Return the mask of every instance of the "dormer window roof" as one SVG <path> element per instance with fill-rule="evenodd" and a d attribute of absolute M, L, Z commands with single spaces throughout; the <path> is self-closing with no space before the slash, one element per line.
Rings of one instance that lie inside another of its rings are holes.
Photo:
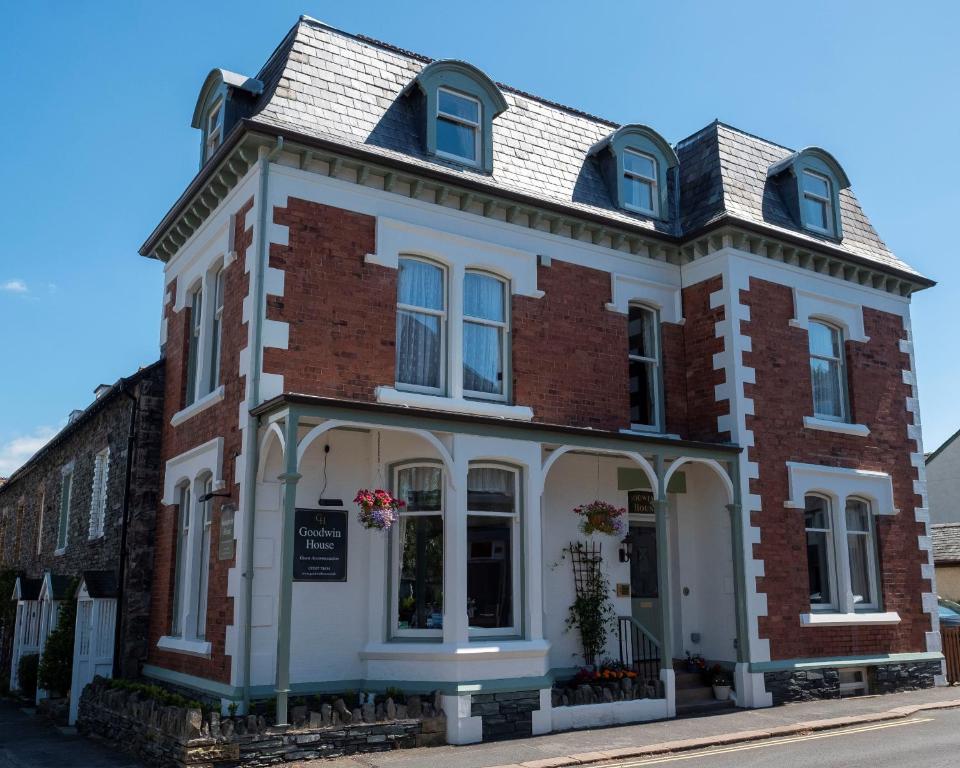
<path fill-rule="evenodd" d="M 238 120 L 250 114 L 256 96 L 262 93 L 264 87 L 261 81 L 222 69 L 214 69 L 208 75 L 200 92 L 195 108 L 191 125 L 202 131 L 201 167 L 210 159 L 221 145 L 229 131 Z"/>
<path fill-rule="evenodd" d="M 427 152 L 438 157 L 488 172 L 493 171 L 493 120 L 509 107 L 498 86 L 479 69 L 465 62 L 453 60 L 440 60 L 432 63 L 423 69 L 405 91 L 417 100 L 416 108 L 421 116 L 421 136 Z"/>
<path fill-rule="evenodd" d="M 679 165 L 676 153 L 666 140 L 650 127 L 638 124 L 629 124 L 620 128 L 591 147 L 588 154 L 597 158 L 614 204 L 621 209 L 655 218 L 665 220 L 669 218 L 667 174 Z"/>
<path fill-rule="evenodd" d="M 850 187 L 850 181 L 843 169 L 831 154 L 818 147 L 809 147 L 790 155 L 769 167 L 767 177 L 778 184 L 782 195 L 797 223 L 803 228 L 813 233 L 838 239 L 842 238 L 839 191 Z"/>

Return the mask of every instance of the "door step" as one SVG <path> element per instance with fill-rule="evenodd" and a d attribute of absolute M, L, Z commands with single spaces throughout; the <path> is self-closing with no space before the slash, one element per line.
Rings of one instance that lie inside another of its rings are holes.
<path fill-rule="evenodd" d="M 728 710 L 736 710 L 736 704 L 733 700 L 719 701 L 712 697 L 712 691 L 709 697 L 683 704 L 677 703 L 676 708 L 677 717 L 687 717 L 708 714 L 714 714 Z"/>

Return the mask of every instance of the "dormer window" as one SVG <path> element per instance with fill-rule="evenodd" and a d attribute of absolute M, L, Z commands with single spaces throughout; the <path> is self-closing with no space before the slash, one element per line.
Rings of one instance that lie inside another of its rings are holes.
<path fill-rule="evenodd" d="M 808 228 L 822 231 L 826 233 L 831 233 L 831 225 L 833 220 L 832 205 L 831 183 L 829 178 L 825 176 L 810 170 L 803 170 L 801 178 L 803 204 Z"/>
<path fill-rule="evenodd" d="M 413 110 L 421 115 L 421 136 L 426 152 L 444 160 L 488 172 L 493 171 L 493 120 L 508 108 L 505 98 L 495 83 L 476 67 L 461 61 L 444 60 L 434 62 L 423 69 L 404 91 L 411 97 Z"/>
<path fill-rule="evenodd" d="M 620 128 L 591 147 L 588 154 L 596 159 L 615 206 L 627 211 L 662 220 L 669 219 L 668 188 L 668 175 L 678 167 L 678 159 L 672 147 L 654 129 L 638 124 L 630 124 Z"/>
<path fill-rule="evenodd" d="M 657 174 L 657 160 L 652 156 L 630 149 L 625 149 L 623 161 L 624 207 L 639 212 L 657 216 L 658 185 Z"/>
<path fill-rule="evenodd" d="M 217 98 L 207 114 L 205 132 L 205 161 L 209 159 L 221 145 L 223 136 L 223 98 Z"/>
<path fill-rule="evenodd" d="M 480 145 L 481 118 L 482 107 L 478 100 L 441 87 L 438 91 L 437 110 L 437 154 L 472 164 L 479 164 L 478 152 Z"/>
<path fill-rule="evenodd" d="M 842 232 L 839 199 L 839 192 L 851 186 L 848 177 L 832 155 L 818 147 L 809 147 L 786 157 L 770 166 L 767 176 L 777 188 L 799 226 L 812 233 L 838 239 L 842 238 Z"/>

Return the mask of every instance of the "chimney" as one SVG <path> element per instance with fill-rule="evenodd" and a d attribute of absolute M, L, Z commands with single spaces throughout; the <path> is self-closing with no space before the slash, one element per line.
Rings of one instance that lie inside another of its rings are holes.
<path fill-rule="evenodd" d="M 84 409 L 76 409 L 71 411 L 68 417 L 68 425 L 71 424 L 84 413 Z"/>
<path fill-rule="evenodd" d="M 96 387 L 94 391 L 95 399 L 100 399 L 101 396 L 105 394 L 111 390 L 113 385 L 109 384 L 101 384 Z"/>

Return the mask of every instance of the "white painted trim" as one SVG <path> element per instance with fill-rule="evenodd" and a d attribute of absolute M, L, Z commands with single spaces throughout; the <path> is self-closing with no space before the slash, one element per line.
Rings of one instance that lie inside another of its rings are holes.
<path fill-rule="evenodd" d="M 163 497 L 161 503 L 168 506 L 177 503 L 176 488 L 185 482 L 193 483 L 199 475 L 206 471 L 212 473 L 214 490 L 225 487 L 222 474 L 224 442 L 223 437 L 217 437 L 168 460 L 165 465 Z"/>
<path fill-rule="evenodd" d="M 802 626 L 845 626 L 868 625 L 890 625 L 900 623 L 901 619 L 898 613 L 894 611 L 889 612 L 851 613 L 817 612 L 805 613 L 800 614 L 800 622 Z"/>
<path fill-rule="evenodd" d="M 500 403 L 417 393 L 398 390 L 394 387 L 378 386 L 375 391 L 377 402 L 386 404 L 487 417 L 508 419 L 522 421 L 531 421 L 534 414 L 532 408 L 525 406 L 512 406 Z"/>
<path fill-rule="evenodd" d="M 157 643 L 158 649 L 179 653 L 206 658 L 210 658 L 211 654 L 212 646 L 210 642 L 197 640 L 189 640 L 177 637 L 165 636 L 161 636 Z"/>
<path fill-rule="evenodd" d="M 816 418 L 818 417 L 804 416 L 804 425 L 805 428 L 861 437 L 867 437 L 870 433 L 870 429 L 866 425 Z"/>
<path fill-rule="evenodd" d="M 499 642 L 438 643 L 434 644 L 393 642 L 387 643 L 370 643 L 358 653 L 363 660 L 394 661 L 459 662 L 465 661 L 545 658 L 550 648 L 550 644 L 547 640 L 529 641 L 516 640 Z"/>
<path fill-rule="evenodd" d="M 630 275 L 619 273 L 610 273 L 612 301 L 605 305 L 606 310 L 627 314 L 631 303 L 645 304 L 658 310 L 661 322 L 676 324 L 683 321 L 680 286 L 676 285 L 653 281 Z"/>
<path fill-rule="evenodd" d="M 832 296 L 827 296 L 820 292 L 815 292 L 794 287 L 793 291 L 794 297 L 795 318 L 788 321 L 791 326 L 807 330 L 811 318 L 824 319 L 843 328 L 845 339 L 857 342 L 869 342 L 864 329 L 862 305 Z"/>
<path fill-rule="evenodd" d="M 625 450 L 621 451 L 595 448 L 590 452 L 604 455 L 615 456 L 621 456 L 630 460 L 639 465 L 646 475 L 655 499 L 659 497 L 659 483 L 656 471 L 647 459 L 639 453 Z M 543 462 L 540 481 L 543 485 L 538 490 L 538 496 L 543 494 L 547 477 L 553 465 L 564 455 L 572 451 L 583 451 L 582 446 L 564 445 L 552 451 Z"/>
<path fill-rule="evenodd" d="M 788 472 L 790 497 L 783 505 L 788 508 L 805 509 L 804 497 L 812 492 L 818 492 L 831 498 L 840 510 L 844 509 L 847 497 L 853 496 L 863 498 L 871 502 L 871 511 L 875 514 L 896 514 L 900 511 L 894 506 L 892 479 L 888 473 L 857 469 L 850 469 L 792 462 L 786 462 Z"/>
<path fill-rule="evenodd" d="M 670 480 L 676 471 L 685 464 L 690 463 L 697 463 L 710 467 L 718 477 L 724 486 L 728 496 L 728 503 L 732 504 L 735 500 L 735 495 L 733 483 L 723 466 L 717 461 L 713 459 L 709 459 L 681 456 L 672 462 L 666 472 L 663 481 L 664 487 L 668 489 Z"/>
<path fill-rule="evenodd" d="M 199 413 L 223 401 L 225 396 L 225 388 L 222 384 L 214 390 L 185 408 L 175 413 L 171 418 L 170 422 L 171 426 L 176 427 L 190 419 Z"/>
<path fill-rule="evenodd" d="M 654 720 L 660 720 L 671 717 L 666 699 L 636 699 L 636 700 L 601 703 L 587 705 L 551 707 L 551 723 L 553 732 L 576 730 Z"/>

